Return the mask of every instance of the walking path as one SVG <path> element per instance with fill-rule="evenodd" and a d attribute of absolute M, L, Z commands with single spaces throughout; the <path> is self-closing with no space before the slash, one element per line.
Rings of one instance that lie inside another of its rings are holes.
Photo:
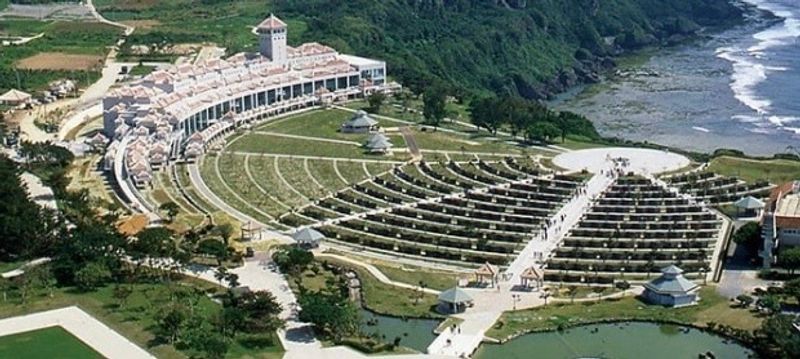
<path fill-rule="evenodd" d="M 43 184 L 40 178 L 28 172 L 25 172 L 20 175 L 21 180 L 25 184 L 29 197 L 37 204 L 42 207 L 57 210 L 57 205 L 53 190 L 49 187 Z"/>
<path fill-rule="evenodd" d="M 363 159 L 358 159 L 342 157 L 311 156 L 303 155 L 292 155 L 282 154 L 266 153 L 242 151 L 234 151 L 226 150 L 224 154 L 229 154 L 246 156 L 275 157 L 291 159 L 302 159 L 335 161 L 342 161 L 358 163 L 364 162 L 365 163 L 397 164 L 402 164 L 406 162 L 385 160 Z"/>
<path fill-rule="evenodd" d="M 271 194 L 256 181 L 250 170 L 249 161 L 250 157 L 248 154 L 245 158 L 244 169 L 249 181 L 254 184 L 256 188 L 271 200 L 275 202 L 279 205 L 286 209 L 291 209 L 291 207 L 287 205 L 275 197 Z"/>
<path fill-rule="evenodd" d="M 265 227 L 265 224 L 245 214 L 230 206 L 222 200 L 207 187 L 200 174 L 197 164 L 188 164 L 187 167 L 189 174 L 190 181 L 200 195 L 211 204 L 242 223 L 252 223 Z M 273 238 L 282 243 L 293 243 L 291 237 L 276 231 L 265 229 L 261 229 L 269 238 Z"/>
<path fill-rule="evenodd" d="M 325 253 L 321 251 L 315 251 L 315 257 L 323 259 L 326 258 L 331 258 L 335 259 L 359 266 L 365 269 L 373 276 L 381 282 L 387 284 L 398 287 L 415 290 L 419 290 L 421 289 L 426 293 L 436 295 L 440 294 L 440 291 L 428 288 L 421 288 L 417 286 L 401 282 L 394 281 L 389 278 L 374 265 L 347 257 L 335 254 Z"/>
<path fill-rule="evenodd" d="M 418 161 L 422 159 L 422 155 L 419 147 L 415 137 L 414 136 L 413 132 L 409 126 L 400 127 L 400 131 L 403 138 L 409 151 L 412 156 L 412 160 Z"/>
<path fill-rule="evenodd" d="M 253 131 L 253 133 L 271 136 L 288 138 L 312 141 L 325 142 L 339 144 L 348 145 L 361 146 L 361 144 L 357 142 L 353 141 L 341 140 L 326 138 L 316 137 L 297 135 L 286 134 L 273 132 L 269 131 Z"/>
<path fill-rule="evenodd" d="M 4 336 L 57 326 L 60 326 L 102 355 L 107 358 L 144 359 L 156 358 L 104 324 L 75 306 L 69 307 L 4 319 L 0 320 L 0 337 Z"/>
<path fill-rule="evenodd" d="M 288 181 L 286 179 L 282 174 L 279 167 L 278 157 L 275 157 L 273 162 L 274 166 L 275 173 L 276 175 L 284 185 L 288 187 L 290 191 L 291 191 L 307 202 L 311 201 L 310 199 L 298 190 Z"/>

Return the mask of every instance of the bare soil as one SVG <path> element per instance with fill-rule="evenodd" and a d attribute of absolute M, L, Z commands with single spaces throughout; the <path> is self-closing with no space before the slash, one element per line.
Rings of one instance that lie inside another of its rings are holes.
<path fill-rule="evenodd" d="M 97 55 L 87 55 L 69 54 L 53 52 L 44 52 L 21 60 L 17 62 L 16 67 L 21 69 L 38 70 L 86 70 L 102 68 L 104 57 Z"/>

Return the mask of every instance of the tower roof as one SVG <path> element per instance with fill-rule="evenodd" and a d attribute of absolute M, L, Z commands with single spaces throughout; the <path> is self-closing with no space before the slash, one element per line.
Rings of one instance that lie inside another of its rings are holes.
<path fill-rule="evenodd" d="M 257 27 L 258 30 L 269 30 L 286 28 L 287 27 L 286 23 L 281 20 L 272 14 L 261 22 Z"/>

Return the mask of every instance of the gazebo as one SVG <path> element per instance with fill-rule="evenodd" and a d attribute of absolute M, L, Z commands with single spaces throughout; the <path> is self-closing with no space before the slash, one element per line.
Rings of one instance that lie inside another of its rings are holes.
<path fill-rule="evenodd" d="M 462 289 L 458 287 L 455 287 L 440 293 L 438 297 L 438 303 L 437 310 L 442 313 L 451 314 L 464 312 L 466 308 L 471 306 L 473 302 L 472 297 Z"/>
<path fill-rule="evenodd" d="M 765 208 L 764 202 L 752 196 L 748 196 L 740 199 L 734 203 L 737 211 L 737 216 L 739 216 L 741 211 L 743 211 L 742 216 L 747 217 L 755 217 L 759 215 L 760 211 Z"/>
<path fill-rule="evenodd" d="M 521 286 L 526 289 L 528 289 L 531 287 L 531 283 L 535 284 L 536 288 L 542 287 L 543 283 L 543 274 L 541 270 L 531 266 L 523 271 L 520 275 Z"/>
<path fill-rule="evenodd" d="M 474 271 L 477 283 L 486 283 L 487 278 L 492 287 L 496 286 L 497 281 L 498 271 L 497 267 L 490 264 L 487 262 Z"/>
<path fill-rule="evenodd" d="M 261 240 L 262 230 L 263 228 L 259 225 L 255 223 L 251 222 L 246 222 L 241 227 L 241 236 L 242 240 Z M 253 235 L 256 234 L 257 238 Z"/>
<path fill-rule="evenodd" d="M 344 123 L 341 127 L 341 131 L 345 133 L 365 133 L 377 130 L 378 122 L 371 117 L 364 111 L 360 110 L 350 119 Z"/>
<path fill-rule="evenodd" d="M 380 133 L 372 134 L 364 145 L 370 153 L 386 153 L 390 152 L 393 145 L 385 135 Z"/>
<path fill-rule="evenodd" d="M 31 98 L 31 95 L 25 92 L 14 89 L 11 89 L 5 93 L 0 96 L 0 103 L 14 106 L 29 102 Z"/>
<path fill-rule="evenodd" d="M 686 279 L 683 275 L 683 270 L 673 264 L 661 270 L 662 274 L 661 276 L 643 285 L 645 289 L 642 295 L 644 299 L 651 303 L 671 307 L 677 307 L 693 305 L 700 299 L 697 293 L 700 286 Z"/>
<path fill-rule="evenodd" d="M 296 231 L 292 234 L 292 238 L 296 241 L 297 245 L 306 248 L 317 248 L 319 245 L 321 240 L 325 238 L 323 234 L 312 228 L 306 227 Z"/>

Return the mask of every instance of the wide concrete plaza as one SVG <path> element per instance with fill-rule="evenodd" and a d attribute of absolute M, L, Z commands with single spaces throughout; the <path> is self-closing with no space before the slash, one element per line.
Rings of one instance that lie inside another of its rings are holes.
<path fill-rule="evenodd" d="M 625 159 L 629 162 L 625 168 L 630 171 L 641 174 L 656 174 L 684 168 L 690 164 L 690 160 L 683 155 L 661 150 L 614 147 L 612 148 L 601 148 L 589 149 L 567 152 L 554 157 L 553 162 L 556 166 L 572 171 L 586 170 L 593 173 L 597 173 L 601 170 L 609 168 L 609 162 L 618 159 Z"/>

